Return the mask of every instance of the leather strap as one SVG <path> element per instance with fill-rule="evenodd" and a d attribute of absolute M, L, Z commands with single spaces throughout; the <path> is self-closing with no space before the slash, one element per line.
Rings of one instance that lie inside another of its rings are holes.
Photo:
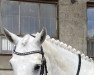
<path fill-rule="evenodd" d="M 79 75 L 81 67 L 81 56 L 82 55 L 78 54 L 79 61 L 78 65 L 78 69 L 76 75 Z"/>

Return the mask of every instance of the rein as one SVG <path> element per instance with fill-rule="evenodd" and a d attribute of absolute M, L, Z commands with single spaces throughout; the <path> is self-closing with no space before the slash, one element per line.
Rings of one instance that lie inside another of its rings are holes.
<path fill-rule="evenodd" d="M 78 69 L 76 75 L 79 75 L 81 67 L 81 56 L 82 55 L 78 54 L 79 63 L 78 64 Z"/>

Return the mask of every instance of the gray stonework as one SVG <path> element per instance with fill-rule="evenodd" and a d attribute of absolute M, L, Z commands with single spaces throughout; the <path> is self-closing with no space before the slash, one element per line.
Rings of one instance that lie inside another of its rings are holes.
<path fill-rule="evenodd" d="M 12 71 L 9 61 L 11 57 L 12 56 L 5 56 L 1 55 L 3 56 L 0 55 L 0 75 L 13 75 L 13 71 Z"/>
<path fill-rule="evenodd" d="M 0 69 L 11 69 L 11 67 L 9 61 L 11 58 L 11 56 L 6 56 L 2 55 L 2 57 L 0 54 L 0 60 L 3 60 L 1 61 L 0 62 Z"/>
<path fill-rule="evenodd" d="M 86 1 L 84 0 L 83 1 L 82 3 L 81 0 L 77 0 L 79 1 L 77 2 L 73 4 L 72 4 L 70 0 L 59 0 L 59 39 L 65 43 L 72 46 L 73 47 L 79 50 L 80 50 L 86 54 L 87 52 L 87 43 L 86 39 L 87 35 L 86 37 L 87 33 L 87 24 L 86 19 L 87 21 L 86 14 L 86 8 L 87 10 L 86 5 Z M 4 57 L 0 56 L 0 60 L 3 60 L 1 61 L 0 62 L 0 67 L 3 68 L 8 68 L 6 69 L 10 68 L 9 63 L 8 64 L 10 57 L 8 56 L 9 57 Z M 0 70 L 0 75 L 13 75 L 13 72 L 10 70 Z"/>
<path fill-rule="evenodd" d="M 86 40 L 87 34 L 87 29 L 86 14 L 86 2 L 79 3 L 77 2 L 73 4 L 69 1 L 71 0 L 60 0 L 59 3 L 59 39 L 65 43 L 72 46 L 73 47 L 79 50 L 82 50 L 80 51 L 86 54 L 87 52 L 87 44 Z"/>
<path fill-rule="evenodd" d="M 0 75 L 14 75 L 13 72 L 14 71 L 6 70 L 0 70 Z"/>

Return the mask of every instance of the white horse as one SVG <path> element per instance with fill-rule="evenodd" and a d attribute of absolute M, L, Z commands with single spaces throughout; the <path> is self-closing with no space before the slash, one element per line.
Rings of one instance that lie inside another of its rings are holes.
<path fill-rule="evenodd" d="M 17 54 L 18 53 L 13 53 L 12 55 L 12 59 L 11 57 L 10 62 L 12 65 L 14 72 L 15 75 L 42 75 L 40 74 L 42 62 L 40 61 L 44 58 L 42 58 L 42 54 L 38 53 L 24 55 L 26 53 L 31 53 L 29 52 L 33 53 L 31 52 L 41 51 L 41 45 L 43 48 L 44 56 L 45 56 L 47 63 L 47 67 L 48 73 L 47 75 L 77 75 L 77 72 L 79 73 L 78 75 L 94 75 L 94 61 L 89 58 L 83 54 L 81 54 L 81 59 L 79 59 L 78 54 L 80 55 L 79 52 L 75 51 L 77 50 L 71 47 L 72 46 L 67 46 L 67 45 L 52 38 L 52 39 L 47 35 L 46 37 L 46 30 L 44 29 L 39 33 L 38 33 L 33 36 L 32 36 L 28 34 L 23 37 L 19 37 L 16 35 L 10 32 L 6 29 L 4 29 L 4 32 L 6 36 L 9 40 L 10 41 L 16 46 L 15 51 L 19 53 Z M 46 75 L 46 74 L 45 72 L 44 75 Z M 22 54 L 23 54 L 23 55 L 19 55 Z"/>

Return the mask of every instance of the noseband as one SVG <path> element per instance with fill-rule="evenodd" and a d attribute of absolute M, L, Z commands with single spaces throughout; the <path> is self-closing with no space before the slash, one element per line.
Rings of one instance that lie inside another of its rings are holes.
<path fill-rule="evenodd" d="M 41 62 L 42 62 L 41 66 L 40 75 L 44 75 L 44 71 L 46 75 L 47 75 L 48 71 L 47 69 L 46 58 L 45 58 L 42 46 L 41 47 L 41 51 L 39 50 L 27 52 L 23 53 L 17 52 L 15 51 L 16 47 L 16 45 L 13 51 L 13 53 L 17 55 L 22 56 L 33 54 L 34 54 L 38 53 L 42 55 L 42 59 Z M 30 35 L 34 37 L 36 36 L 32 35 Z"/>

